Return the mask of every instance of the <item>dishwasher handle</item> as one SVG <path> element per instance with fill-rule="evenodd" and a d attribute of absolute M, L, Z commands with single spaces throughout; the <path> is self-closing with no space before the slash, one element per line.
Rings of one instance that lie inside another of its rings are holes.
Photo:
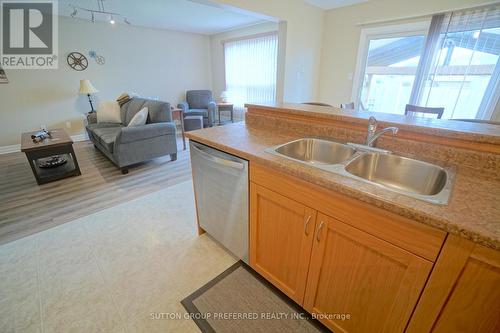
<path fill-rule="evenodd" d="M 221 158 L 210 154 L 204 151 L 194 145 L 194 144 L 190 146 L 192 148 L 203 157 L 215 163 L 226 166 L 236 169 L 242 170 L 245 168 L 245 164 Z"/>

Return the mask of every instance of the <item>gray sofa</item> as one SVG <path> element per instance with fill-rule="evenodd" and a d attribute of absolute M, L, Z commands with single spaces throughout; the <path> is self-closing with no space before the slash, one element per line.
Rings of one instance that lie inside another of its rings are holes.
<path fill-rule="evenodd" d="M 166 155 L 170 155 L 172 161 L 175 161 L 177 157 L 176 128 L 171 115 L 170 103 L 138 98 L 133 98 L 121 106 L 121 124 L 113 123 L 98 123 L 96 113 L 89 114 L 86 128 L 89 138 L 97 148 L 121 169 L 124 174 L 128 173 L 128 166 L 162 156 Z M 127 127 L 127 125 L 135 114 L 144 107 L 148 107 L 148 116 L 147 123 L 141 126 Z"/>
<path fill-rule="evenodd" d="M 186 101 L 178 104 L 178 108 L 183 110 L 184 117 L 191 116 L 203 116 L 203 121 L 204 127 L 209 127 L 213 126 L 213 121 L 215 118 L 216 103 L 214 102 L 213 93 L 209 90 L 191 90 L 186 92 Z"/>

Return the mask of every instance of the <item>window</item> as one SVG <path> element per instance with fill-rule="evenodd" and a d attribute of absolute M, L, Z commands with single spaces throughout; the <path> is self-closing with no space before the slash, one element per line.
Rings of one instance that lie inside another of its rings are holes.
<path fill-rule="evenodd" d="M 368 54 L 365 73 L 361 93 L 361 104 L 366 110 L 378 112 L 396 112 L 399 110 L 404 109 L 410 97 L 421 52 L 424 46 L 425 36 L 420 34 L 412 36 L 391 38 L 371 39 L 369 42 Z"/>
<path fill-rule="evenodd" d="M 377 112 L 400 113 L 409 101 L 421 54 L 423 50 L 430 22 L 424 22 L 392 26 L 364 29 L 360 41 L 360 57 L 358 57 L 357 72 L 355 76 L 352 101 L 362 110 Z"/>
<path fill-rule="evenodd" d="M 402 32 L 396 27 L 385 27 L 393 30 L 393 34 L 397 36 L 370 34 L 370 28 L 362 38 L 366 51 L 360 45 L 364 60 L 362 73 L 358 73 L 362 84 L 353 88 L 354 98 L 362 108 L 370 111 L 403 114 L 406 104 L 434 107 L 444 107 L 443 119 L 470 118 L 490 119 L 498 98 L 498 87 L 500 44 L 500 5 L 433 16 L 428 30 L 424 34 L 410 31 Z"/>
<path fill-rule="evenodd" d="M 248 39 L 224 42 L 225 70 L 226 90 L 229 101 L 235 104 L 235 107 L 242 108 L 245 103 L 258 103 L 274 101 L 276 97 L 277 61 L 278 39 L 277 34 L 271 34 Z"/>

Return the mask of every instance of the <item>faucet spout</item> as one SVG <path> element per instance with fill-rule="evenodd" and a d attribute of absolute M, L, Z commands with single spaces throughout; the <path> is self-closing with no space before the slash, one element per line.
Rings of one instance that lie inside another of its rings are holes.
<path fill-rule="evenodd" d="M 367 136 L 366 141 L 366 146 L 372 147 L 374 143 L 379 137 L 388 132 L 392 132 L 394 136 L 396 135 L 399 129 L 396 127 L 388 127 L 376 132 L 377 124 L 376 120 L 373 116 L 369 118 L 369 123 Z"/>

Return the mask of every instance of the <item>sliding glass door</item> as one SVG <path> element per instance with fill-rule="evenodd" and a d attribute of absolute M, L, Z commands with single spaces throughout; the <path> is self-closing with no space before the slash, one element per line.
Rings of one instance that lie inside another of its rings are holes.
<path fill-rule="evenodd" d="M 404 114 L 406 104 L 433 107 L 444 107 L 443 119 L 477 118 L 490 119 L 498 98 L 499 81 L 500 29 L 500 5 L 459 12 L 435 15 L 425 33 L 399 31 L 401 26 L 386 27 L 382 29 L 394 31 L 378 34 L 376 29 L 366 29 L 376 31 L 362 36 L 361 56 L 364 61 L 358 74 L 362 79 L 357 80 L 363 84 L 354 84 L 354 98 L 360 109 L 377 112 Z"/>

